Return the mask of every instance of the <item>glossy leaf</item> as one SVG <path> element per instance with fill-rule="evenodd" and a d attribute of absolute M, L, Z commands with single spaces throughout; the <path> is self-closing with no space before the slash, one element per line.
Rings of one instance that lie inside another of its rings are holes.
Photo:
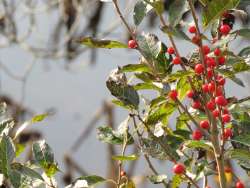
<path fill-rule="evenodd" d="M 148 66 L 144 64 L 129 64 L 127 65 L 126 65 L 121 68 L 121 72 L 151 72 Z"/>
<path fill-rule="evenodd" d="M 235 150 L 230 150 L 228 153 L 229 158 L 234 159 L 239 163 L 237 164 L 244 166 L 246 168 L 250 168 L 250 152 L 246 150 L 238 149 L 233 149 Z"/>
<path fill-rule="evenodd" d="M 133 154 L 133 155 L 122 156 L 118 155 L 116 156 L 112 156 L 113 161 L 114 160 L 125 161 L 131 161 L 139 159 L 138 158 L 138 156 Z"/>
<path fill-rule="evenodd" d="M 188 1 L 179 0 L 175 0 L 174 2 L 170 4 L 169 11 L 169 21 L 171 26 L 174 27 L 180 22 L 183 15 L 183 14 L 189 10 L 189 6 Z"/>
<path fill-rule="evenodd" d="M 240 51 L 238 55 L 242 57 L 249 56 L 250 54 L 250 46 L 245 48 L 244 48 Z"/>
<path fill-rule="evenodd" d="M 250 29 L 244 28 L 246 29 L 241 29 L 236 31 L 236 32 L 238 35 L 247 39 L 250 39 Z"/>
<path fill-rule="evenodd" d="M 1 122 L 0 123 L 0 136 L 3 136 L 3 134 L 8 135 L 10 131 L 14 126 L 14 120 L 12 119 L 6 119 Z"/>
<path fill-rule="evenodd" d="M 155 10 L 158 15 L 159 13 L 159 15 L 163 13 L 164 9 L 164 5 L 163 0 L 142 0 L 152 6 Z"/>
<path fill-rule="evenodd" d="M 127 45 L 118 41 L 110 40 L 103 40 L 95 39 L 91 37 L 84 37 L 82 38 L 77 42 L 81 43 L 81 44 L 91 48 L 105 48 L 109 49 L 114 48 L 127 48 Z"/>
<path fill-rule="evenodd" d="M 134 8 L 134 12 L 133 17 L 135 25 L 137 25 L 137 26 L 141 23 L 143 19 L 146 15 L 152 8 L 153 7 L 149 5 L 143 1 L 138 1 L 135 6 Z"/>
<path fill-rule="evenodd" d="M 209 142 L 202 141 L 198 141 L 192 140 L 193 141 L 189 141 L 185 142 L 185 146 L 189 148 L 198 148 L 196 149 L 201 148 L 209 151 L 213 151 L 212 144 Z"/>
<path fill-rule="evenodd" d="M 245 145 L 250 147 L 250 134 L 241 134 L 241 135 L 234 137 L 231 139 L 233 142 L 237 142 Z"/>

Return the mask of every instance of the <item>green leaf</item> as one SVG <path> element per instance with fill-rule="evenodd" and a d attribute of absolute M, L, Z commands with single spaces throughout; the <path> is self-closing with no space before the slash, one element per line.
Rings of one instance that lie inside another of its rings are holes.
<path fill-rule="evenodd" d="M 245 29 L 241 29 L 234 32 L 238 34 L 238 35 L 247 39 L 250 39 L 250 29 L 249 29 L 243 28 Z"/>
<path fill-rule="evenodd" d="M 134 88 L 136 90 L 156 90 L 160 92 L 163 90 L 155 85 L 156 84 L 150 83 L 139 83 L 135 85 Z"/>
<path fill-rule="evenodd" d="M 243 72 L 248 71 L 250 70 L 250 64 L 249 66 L 246 62 L 242 61 L 241 62 L 235 63 L 232 65 L 233 69 L 233 70 L 235 73 L 239 73 Z"/>
<path fill-rule="evenodd" d="M 167 76 L 166 79 L 169 83 L 170 82 L 176 81 L 182 78 L 187 79 L 188 76 L 193 76 L 195 73 L 194 72 L 189 70 L 186 71 L 180 70 L 177 71 Z"/>
<path fill-rule="evenodd" d="M 154 184 L 159 184 L 163 182 L 165 180 L 167 180 L 167 176 L 165 175 L 150 175 L 152 176 L 148 176 L 148 178 L 150 181 L 151 182 Z"/>
<path fill-rule="evenodd" d="M 111 127 L 99 127 L 98 130 L 98 139 L 103 142 L 110 144 L 122 145 L 124 140 L 124 134 L 119 133 L 118 131 L 114 131 Z M 134 141 L 131 135 L 129 133 L 128 136 L 128 140 L 127 144 L 133 144 Z"/>
<path fill-rule="evenodd" d="M 161 14 L 164 12 L 164 5 L 163 0 L 144 0 L 144 2 L 148 3 L 150 5 L 155 9 L 156 13 L 160 15 Z"/>
<path fill-rule="evenodd" d="M 10 173 L 10 165 L 13 160 L 14 160 L 15 156 L 15 148 L 12 139 L 4 134 L 1 139 L 0 146 L 0 167 L 1 173 L 2 173 L 6 176 L 4 177 L 9 177 Z"/>
<path fill-rule="evenodd" d="M 123 156 L 122 155 L 112 156 L 113 161 L 114 160 L 125 161 L 131 161 L 139 159 L 138 158 L 138 156 L 134 154 L 133 155 Z"/>
<path fill-rule="evenodd" d="M 91 48 L 105 48 L 109 49 L 114 48 L 127 48 L 127 45 L 118 41 L 110 40 L 103 40 L 95 39 L 91 37 L 84 37 L 82 38 L 77 42 L 81 43 L 81 44 Z"/>
<path fill-rule="evenodd" d="M 178 91 L 179 95 L 179 97 L 178 95 L 179 100 L 183 100 L 185 98 L 187 91 L 189 91 L 191 88 L 190 84 L 187 82 L 187 78 L 185 77 L 184 77 L 180 79 L 179 80 L 177 83 L 177 87 L 176 87 Z"/>
<path fill-rule="evenodd" d="M 174 27 L 180 22 L 183 15 L 183 14 L 189 10 L 189 6 L 188 1 L 179 0 L 175 0 L 174 2 L 170 4 L 169 11 L 169 21 L 171 26 Z"/>
<path fill-rule="evenodd" d="M 12 163 L 11 165 L 11 169 L 16 171 L 25 176 L 29 177 L 33 179 L 39 179 L 43 181 L 44 181 L 43 177 L 37 172 L 34 170 L 19 163 Z"/>
<path fill-rule="evenodd" d="M 135 4 L 133 17 L 135 25 L 137 25 L 137 26 L 141 23 L 143 19 L 146 15 L 152 8 L 152 7 L 147 4 L 143 1 L 139 1 Z"/>
<path fill-rule="evenodd" d="M 4 134 L 8 135 L 10 131 L 14 126 L 14 124 L 15 124 L 13 119 L 7 119 L 3 120 L 0 124 L 0 136 L 4 136 L 2 135 Z"/>
<path fill-rule="evenodd" d="M 250 54 L 250 46 L 248 47 L 247 47 L 241 50 L 238 55 L 242 57 L 249 56 Z"/>
<path fill-rule="evenodd" d="M 72 188 L 76 186 L 74 185 L 79 185 L 76 187 L 89 187 L 94 186 L 98 184 L 103 183 L 107 181 L 105 178 L 95 175 L 90 175 L 92 176 L 83 176 L 75 180 L 73 184 Z M 86 186 L 81 186 L 84 185 Z"/>
<path fill-rule="evenodd" d="M 229 9 L 234 9 L 239 4 L 240 0 L 211 0 L 213 1 L 206 2 L 206 6 L 204 9 L 202 21 L 203 22 L 203 26 L 206 27 L 211 23 L 217 19 L 221 16 L 223 12 Z"/>
<path fill-rule="evenodd" d="M 169 71 L 170 63 L 170 58 L 167 58 L 166 55 L 166 46 L 160 41 L 159 41 L 158 37 L 153 34 L 143 34 L 137 36 L 137 42 L 140 48 L 140 52 L 150 65 L 150 66 L 154 68 L 156 72 L 163 73 L 165 73 Z"/>
<path fill-rule="evenodd" d="M 236 149 L 228 151 L 228 153 L 227 153 L 229 158 L 234 159 L 239 163 L 237 164 L 244 166 L 246 168 L 250 168 L 250 152 L 246 150 L 239 149 Z"/>
<path fill-rule="evenodd" d="M 121 107 L 125 109 L 129 109 L 130 110 L 134 108 L 131 108 L 131 106 L 125 104 L 121 101 L 119 100 L 113 99 L 111 102 L 116 105 Z"/>
<path fill-rule="evenodd" d="M 162 27 L 161 30 L 165 33 L 169 34 L 178 38 L 181 39 L 188 41 L 192 42 L 191 41 L 191 40 L 182 30 L 177 27 L 165 26 L 166 27 Z"/>
<path fill-rule="evenodd" d="M 172 179 L 171 188 L 179 188 L 181 183 L 182 183 L 182 179 L 181 176 L 177 175 L 174 175 Z"/>
<path fill-rule="evenodd" d="M 209 151 L 213 151 L 212 144 L 210 142 L 200 141 L 195 141 L 193 140 L 191 141 L 192 140 L 185 142 L 185 146 L 189 148 L 201 148 Z"/>
<path fill-rule="evenodd" d="M 244 83 L 243 82 L 240 78 L 236 77 L 234 72 L 229 70 L 221 69 L 217 71 L 219 72 L 225 76 L 225 77 L 230 79 L 237 84 L 243 87 L 245 87 Z"/>
<path fill-rule="evenodd" d="M 47 113 L 43 114 L 40 114 L 33 117 L 32 116 L 31 122 L 34 123 L 40 122 L 44 120 L 46 118 L 47 118 L 49 114 Z"/>
<path fill-rule="evenodd" d="M 50 147 L 44 140 L 40 140 L 42 141 L 38 141 L 34 143 L 33 144 L 32 149 L 34 156 L 35 159 L 40 166 L 44 169 L 47 176 L 50 177 L 51 177 L 59 170 L 56 161 L 55 163 L 54 155 L 51 148 Z"/>
<path fill-rule="evenodd" d="M 235 137 L 231 139 L 232 141 L 240 143 L 250 147 L 250 134 L 242 134 L 240 135 Z"/>
<path fill-rule="evenodd" d="M 126 65 L 121 68 L 121 72 L 125 72 L 123 73 L 128 72 L 149 72 L 149 73 L 151 72 L 148 66 L 144 64 L 130 64 Z"/>

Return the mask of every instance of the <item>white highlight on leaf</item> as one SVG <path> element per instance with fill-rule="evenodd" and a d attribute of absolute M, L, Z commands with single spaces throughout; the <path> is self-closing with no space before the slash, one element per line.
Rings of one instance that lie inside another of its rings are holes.
<path fill-rule="evenodd" d="M 158 123 L 155 125 L 154 134 L 157 138 L 158 137 L 162 136 L 164 133 L 164 129 L 162 127 L 162 123 Z"/>

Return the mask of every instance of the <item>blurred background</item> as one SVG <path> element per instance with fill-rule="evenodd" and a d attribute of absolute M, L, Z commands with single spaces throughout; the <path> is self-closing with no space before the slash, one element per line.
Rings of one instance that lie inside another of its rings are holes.
<path fill-rule="evenodd" d="M 61 170 L 58 174 L 57 179 L 61 188 L 80 175 L 97 174 L 106 177 L 111 177 L 115 176 L 116 163 L 110 159 L 118 150 L 100 142 L 96 137 L 96 127 L 104 125 L 110 125 L 117 127 L 121 121 L 128 117 L 125 110 L 112 106 L 110 102 L 111 96 L 106 87 L 105 81 L 110 71 L 118 66 L 138 62 L 139 55 L 136 51 L 123 49 L 103 50 L 88 49 L 76 43 L 75 39 L 85 36 L 93 36 L 99 38 L 113 39 L 125 42 L 130 38 L 114 10 L 112 3 L 103 3 L 98 0 L 0 0 L 0 99 L 8 104 L 14 117 L 19 124 L 36 114 L 49 112 L 53 114 L 43 122 L 35 124 L 21 136 L 20 141 L 24 143 L 44 137 L 53 149 Z M 136 163 L 124 167 L 130 176 L 133 176 L 140 187 L 153 187 L 148 182 L 144 185 L 144 180 L 141 175 L 149 176 L 150 172 L 142 159 Z M 156 16 L 152 13 L 136 31 L 141 32 L 155 32 L 163 42 L 169 44 L 166 38 L 159 30 L 159 22 Z M 246 88 L 237 86 L 231 81 L 228 85 L 229 95 L 234 95 L 240 98 L 249 95 L 250 77 L 245 74 L 240 76 L 245 82 Z M 132 25 L 132 13 L 136 0 L 120 0 L 119 2 L 124 15 Z M 194 49 L 193 45 L 178 40 L 177 44 L 183 56 L 189 53 L 188 49 Z M 163 165 L 155 161 L 154 162 L 159 168 L 161 173 L 167 173 L 172 164 Z M 239 46 L 249 45 L 249 42 L 237 41 L 232 47 L 236 52 Z M 248 26 L 248 18 L 246 17 L 242 20 L 237 20 L 236 27 L 240 25 Z M 170 1 L 165 0 L 166 10 Z M 184 20 L 189 21 L 188 13 Z M 248 11 L 250 7 L 241 7 Z"/>

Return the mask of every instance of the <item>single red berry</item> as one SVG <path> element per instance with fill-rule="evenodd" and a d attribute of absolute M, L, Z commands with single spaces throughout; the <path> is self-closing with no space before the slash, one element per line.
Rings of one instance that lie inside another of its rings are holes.
<path fill-rule="evenodd" d="M 210 124 L 208 120 L 204 120 L 200 122 L 200 127 L 204 129 L 209 129 L 210 128 Z"/>
<path fill-rule="evenodd" d="M 173 64 L 177 65 L 181 64 L 181 58 L 179 57 L 175 57 L 172 62 L 173 62 Z"/>
<path fill-rule="evenodd" d="M 245 186 L 239 179 L 236 184 L 236 188 L 245 188 Z"/>
<path fill-rule="evenodd" d="M 231 116 L 228 114 L 224 114 L 223 113 L 222 118 L 223 123 L 229 123 L 231 120 Z"/>
<path fill-rule="evenodd" d="M 120 175 L 121 177 L 126 176 L 126 172 L 122 170 L 121 169 Z"/>
<path fill-rule="evenodd" d="M 231 173 L 232 171 L 232 169 L 230 167 L 226 166 L 224 170 L 225 170 L 226 173 Z"/>
<path fill-rule="evenodd" d="M 205 60 L 208 67 L 212 68 L 216 66 L 216 62 L 214 58 L 211 57 L 207 57 L 206 60 Z"/>
<path fill-rule="evenodd" d="M 214 51 L 214 55 L 216 56 L 220 56 L 221 52 L 220 48 L 216 48 Z"/>
<path fill-rule="evenodd" d="M 188 30 L 189 30 L 190 33 L 196 33 L 197 30 L 195 26 L 190 26 Z"/>
<path fill-rule="evenodd" d="M 210 100 L 211 101 L 207 102 L 206 106 L 208 110 L 209 109 L 211 111 L 213 111 L 216 107 L 214 100 Z"/>
<path fill-rule="evenodd" d="M 192 42 L 197 45 L 201 44 L 200 43 L 200 37 L 196 35 L 192 38 Z"/>
<path fill-rule="evenodd" d="M 201 131 L 199 130 L 195 130 L 192 135 L 192 138 L 195 140 L 200 140 L 201 139 L 203 135 Z"/>
<path fill-rule="evenodd" d="M 225 139 L 227 139 L 231 137 L 232 137 L 233 133 L 231 128 L 227 128 L 224 130 L 224 134 L 223 135 Z"/>
<path fill-rule="evenodd" d="M 197 64 L 195 67 L 195 73 L 198 74 L 202 74 L 204 70 L 204 66 L 201 64 Z"/>
<path fill-rule="evenodd" d="M 220 113 L 219 110 L 215 109 L 212 113 L 214 117 L 215 118 L 219 117 Z"/>
<path fill-rule="evenodd" d="M 209 84 L 203 84 L 202 87 L 203 92 L 205 93 L 209 92 L 208 85 Z"/>
<path fill-rule="evenodd" d="M 197 109 L 199 109 L 201 107 L 201 103 L 198 101 L 194 101 L 192 105 L 192 108 Z"/>
<path fill-rule="evenodd" d="M 208 78 L 212 78 L 213 76 L 213 70 L 211 68 L 207 68 L 207 76 Z"/>
<path fill-rule="evenodd" d="M 218 84 L 221 85 L 225 85 L 226 80 L 224 80 L 226 79 L 222 77 L 222 78 L 217 79 Z"/>
<path fill-rule="evenodd" d="M 129 40 L 128 43 L 128 47 L 132 49 L 138 48 L 137 47 L 137 42 L 134 40 Z"/>
<path fill-rule="evenodd" d="M 223 89 L 220 85 L 219 87 L 217 87 L 216 91 L 215 95 L 216 93 L 216 96 L 220 96 L 223 95 Z"/>
<path fill-rule="evenodd" d="M 229 110 L 226 108 L 223 109 L 223 114 L 229 114 Z"/>
<path fill-rule="evenodd" d="M 194 92 L 191 90 L 190 89 L 187 93 L 187 97 L 191 99 L 194 97 Z"/>
<path fill-rule="evenodd" d="M 214 82 L 210 82 L 208 85 L 208 89 L 210 93 L 211 91 L 211 93 L 215 91 L 215 83 Z"/>
<path fill-rule="evenodd" d="M 184 165 L 179 163 L 180 164 L 175 164 L 173 168 L 173 171 L 174 173 L 179 175 L 184 173 L 185 171 L 185 166 Z"/>
<path fill-rule="evenodd" d="M 170 47 L 167 49 L 167 53 L 172 54 L 176 53 L 175 52 L 175 49 L 172 47 Z"/>
<path fill-rule="evenodd" d="M 178 94 L 177 90 L 171 90 L 168 95 L 170 99 L 171 98 L 172 100 L 176 100 L 178 96 Z"/>
<path fill-rule="evenodd" d="M 229 33 L 231 29 L 231 27 L 229 25 L 225 24 L 220 27 L 220 32 L 224 35 L 230 34 Z"/>
<path fill-rule="evenodd" d="M 205 55 L 209 54 L 210 53 L 210 49 L 209 46 L 205 45 L 203 47 L 202 45 L 202 50 Z"/>
<path fill-rule="evenodd" d="M 226 101 L 225 103 L 226 100 L 224 96 L 217 96 L 215 99 L 215 103 L 220 106 L 225 106 L 225 105 Z"/>
<path fill-rule="evenodd" d="M 219 66 L 220 65 L 224 65 L 226 60 L 224 56 L 220 56 L 218 59 Z"/>

